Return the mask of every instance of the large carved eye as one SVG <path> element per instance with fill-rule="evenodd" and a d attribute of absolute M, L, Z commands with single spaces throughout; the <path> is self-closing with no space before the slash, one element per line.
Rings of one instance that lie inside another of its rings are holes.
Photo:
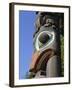
<path fill-rule="evenodd" d="M 42 44 L 46 44 L 50 38 L 50 36 L 48 35 L 49 34 L 43 33 L 39 36 L 39 40 Z"/>
<path fill-rule="evenodd" d="M 41 31 L 37 37 L 35 46 L 37 50 L 43 49 L 45 47 L 51 44 L 49 43 L 52 43 L 53 39 L 53 35 L 54 37 L 53 33 L 47 31 L 43 31 L 42 33 Z"/>

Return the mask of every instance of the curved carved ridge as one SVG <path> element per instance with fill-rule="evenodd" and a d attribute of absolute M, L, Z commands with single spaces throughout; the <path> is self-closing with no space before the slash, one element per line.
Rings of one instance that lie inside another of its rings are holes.
<path fill-rule="evenodd" d="M 38 57 L 37 59 L 36 57 L 36 61 L 34 67 L 30 68 L 30 70 L 28 71 L 36 73 L 38 71 L 42 69 L 42 66 L 41 66 L 44 60 L 46 64 L 50 58 L 55 55 L 57 55 L 56 51 L 55 51 L 51 49 L 47 49 L 41 53 Z"/>

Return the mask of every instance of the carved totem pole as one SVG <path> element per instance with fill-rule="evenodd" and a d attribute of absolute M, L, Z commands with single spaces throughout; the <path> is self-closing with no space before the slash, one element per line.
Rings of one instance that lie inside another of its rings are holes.
<path fill-rule="evenodd" d="M 30 67 L 30 72 L 34 73 L 33 74 L 34 79 L 35 78 L 48 77 L 60 77 L 61 75 L 61 54 L 60 50 L 61 52 L 60 47 L 60 29 L 59 31 L 60 23 L 60 17 L 58 13 L 42 12 L 36 12 L 37 16 L 36 23 L 35 21 L 36 32 L 34 34 L 33 39 L 34 49 L 34 53 L 32 57 L 32 61 Z"/>

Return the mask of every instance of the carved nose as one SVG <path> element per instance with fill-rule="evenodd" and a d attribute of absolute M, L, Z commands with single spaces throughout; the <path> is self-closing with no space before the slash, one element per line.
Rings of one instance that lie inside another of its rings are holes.
<path fill-rule="evenodd" d="M 50 39 L 48 34 L 44 33 L 40 35 L 39 40 L 42 44 L 46 44 L 48 41 Z"/>

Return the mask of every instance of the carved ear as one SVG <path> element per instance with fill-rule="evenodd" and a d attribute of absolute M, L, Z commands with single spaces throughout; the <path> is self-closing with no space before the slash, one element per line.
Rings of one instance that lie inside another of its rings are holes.
<path fill-rule="evenodd" d="M 41 25 L 40 22 L 40 17 L 38 17 L 35 23 L 36 30 L 39 30 Z"/>

